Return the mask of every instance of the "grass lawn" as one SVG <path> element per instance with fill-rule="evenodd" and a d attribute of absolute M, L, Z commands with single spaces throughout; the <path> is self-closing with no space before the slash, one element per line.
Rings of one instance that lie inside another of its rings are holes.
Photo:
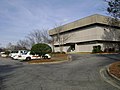
<path fill-rule="evenodd" d="M 51 56 L 53 57 L 50 59 L 45 59 L 35 60 L 31 60 L 27 62 L 29 63 L 38 63 L 51 62 L 63 61 L 68 60 L 68 55 L 66 54 L 52 54 Z"/>
<path fill-rule="evenodd" d="M 111 74 L 112 74 L 117 77 L 120 78 L 120 61 L 118 62 L 116 62 L 110 65 L 109 69 Z"/>

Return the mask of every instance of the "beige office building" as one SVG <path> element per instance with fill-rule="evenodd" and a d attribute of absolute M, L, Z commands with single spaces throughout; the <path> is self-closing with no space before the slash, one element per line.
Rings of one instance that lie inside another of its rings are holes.
<path fill-rule="evenodd" d="M 119 49 L 120 37 L 120 27 L 116 26 L 111 27 L 115 29 L 115 30 L 108 28 L 110 27 L 107 22 L 108 18 L 108 17 L 102 15 L 96 14 L 81 19 L 64 25 L 53 29 L 49 31 L 49 34 L 55 41 L 58 35 L 60 36 L 60 42 L 54 41 L 55 51 L 56 52 L 60 51 L 59 44 L 61 44 L 63 52 L 92 52 L 93 48 L 93 46 L 97 46 L 100 45 L 103 52 L 106 49 L 111 48 L 115 48 L 113 49 L 117 50 Z M 58 30 L 60 31 L 57 31 Z"/>

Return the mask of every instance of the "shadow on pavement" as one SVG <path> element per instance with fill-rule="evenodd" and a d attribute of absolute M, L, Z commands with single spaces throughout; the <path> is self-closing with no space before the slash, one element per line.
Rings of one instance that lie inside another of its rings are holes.
<path fill-rule="evenodd" d="M 99 54 L 95 56 L 105 57 L 114 61 L 120 61 L 120 54 Z"/>
<path fill-rule="evenodd" d="M 4 82 L 8 79 L 12 77 L 12 72 L 16 69 L 20 68 L 22 66 L 16 65 L 18 66 L 8 65 L 0 65 L 0 90 L 5 90 L 3 89 L 7 86 L 4 85 Z"/>

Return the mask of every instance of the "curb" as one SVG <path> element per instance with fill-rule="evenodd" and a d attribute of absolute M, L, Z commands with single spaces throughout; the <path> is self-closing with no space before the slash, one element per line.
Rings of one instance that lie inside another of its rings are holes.
<path fill-rule="evenodd" d="M 114 75 L 110 73 L 110 69 L 108 68 L 112 65 L 111 64 L 106 67 L 107 69 L 108 74 L 113 78 L 117 80 L 115 81 L 118 81 L 120 84 L 120 79 Z"/>
<path fill-rule="evenodd" d="M 101 76 L 104 80 L 105 81 L 110 84 L 119 89 L 120 89 L 120 81 L 116 79 L 112 76 L 110 75 L 112 74 L 109 74 L 108 70 L 107 70 L 109 66 L 110 65 L 106 66 L 100 69 L 100 74 Z"/>
<path fill-rule="evenodd" d="M 57 61 L 51 62 L 47 62 L 35 63 L 27 63 L 30 64 L 54 64 L 61 63 L 69 61 L 67 60 L 63 61 Z"/>
<path fill-rule="evenodd" d="M 55 64 L 62 63 L 70 61 L 72 61 L 72 56 L 70 55 L 69 54 L 67 60 L 61 61 L 48 62 L 35 63 L 27 63 L 30 64 Z"/>

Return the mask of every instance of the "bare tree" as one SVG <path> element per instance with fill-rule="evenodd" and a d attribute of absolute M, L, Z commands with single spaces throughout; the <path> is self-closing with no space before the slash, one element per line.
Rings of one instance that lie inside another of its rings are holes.
<path fill-rule="evenodd" d="M 55 24 L 55 25 L 54 29 L 56 34 L 53 36 L 53 44 L 58 43 L 61 54 L 63 51 L 63 47 L 65 43 L 71 36 L 71 34 L 62 34 L 62 32 L 64 29 L 62 25 L 60 24 Z M 53 46 L 54 48 L 54 45 Z"/>
<path fill-rule="evenodd" d="M 57 25 L 56 23 L 54 30 L 55 28 L 56 36 L 54 39 L 55 41 L 53 42 L 58 42 L 60 50 L 61 53 L 62 51 L 62 46 L 61 48 L 62 42 L 61 44 L 62 39 L 61 41 L 61 35 L 60 34 L 62 30 L 63 29 L 61 25 Z"/>
<path fill-rule="evenodd" d="M 22 49 L 30 49 L 30 47 L 28 43 L 28 40 L 24 39 L 26 40 L 20 40 L 18 41 L 16 46 L 17 46 Z"/>
<path fill-rule="evenodd" d="M 51 38 L 48 33 L 48 29 L 43 29 L 41 35 L 42 33 L 42 42 L 46 43 L 50 43 L 51 42 Z"/>
<path fill-rule="evenodd" d="M 20 40 L 17 42 L 17 46 L 22 47 L 20 48 L 25 48 L 30 49 L 34 44 L 41 43 L 49 43 L 50 39 L 51 39 L 49 35 L 48 34 L 48 29 L 44 29 L 38 30 L 39 29 L 35 30 L 29 33 L 25 38 L 25 40 Z"/>
<path fill-rule="evenodd" d="M 120 0 L 105 0 L 107 3 L 108 4 L 107 11 L 109 14 L 111 16 L 115 19 L 117 20 L 120 19 Z"/>
<path fill-rule="evenodd" d="M 120 0 L 105 0 L 106 3 L 107 1 L 107 8 L 106 9 L 107 13 L 112 17 L 108 18 L 108 20 L 107 20 L 110 26 L 120 26 Z"/>
<path fill-rule="evenodd" d="M 119 41 L 120 39 L 120 31 L 118 29 L 120 26 L 120 0 L 105 0 L 105 2 L 106 2 L 108 6 L 107 6 L 106 10 L 109 16 L 110 14 L 110 17 L 105 20 L 108 22 L 109 27 L 106 28 L 110 30 L 108 32 L 106 29 L 104 30 L 105 34 L 104 38 L 107 39 L 109 38 L 110 39 L 114 41 Z M 116 47 L 120 48 L 120 47 L 119 43 L 114 43 L 116 44 L 112 44 L 113 48 Z M 109 45 L 108 46 L 109 48 Z"/>
<path fill-rule="evenodd" d="M 34 31 L 29 33 L 26 37 L 26 38 L 31 46 L 37 43 L 41 43 L 42 39 L 41 38 L 42 34 L 41 36 L 41 31 L 39 30 L 34 30 Z"/>
<path fill-rule="evenodd" d="M 5 49 L 8 50 L 13 51 L 14 50 L 18 50 L 22 48 L 18 46 L 9 42 L 6 47 Z"/>
<path fill-rule="evenodd" d="M 9 42 L 6 47 L 6 49 L 10 50 L 14 50 L 14 45 L 10 42 Z"/>

